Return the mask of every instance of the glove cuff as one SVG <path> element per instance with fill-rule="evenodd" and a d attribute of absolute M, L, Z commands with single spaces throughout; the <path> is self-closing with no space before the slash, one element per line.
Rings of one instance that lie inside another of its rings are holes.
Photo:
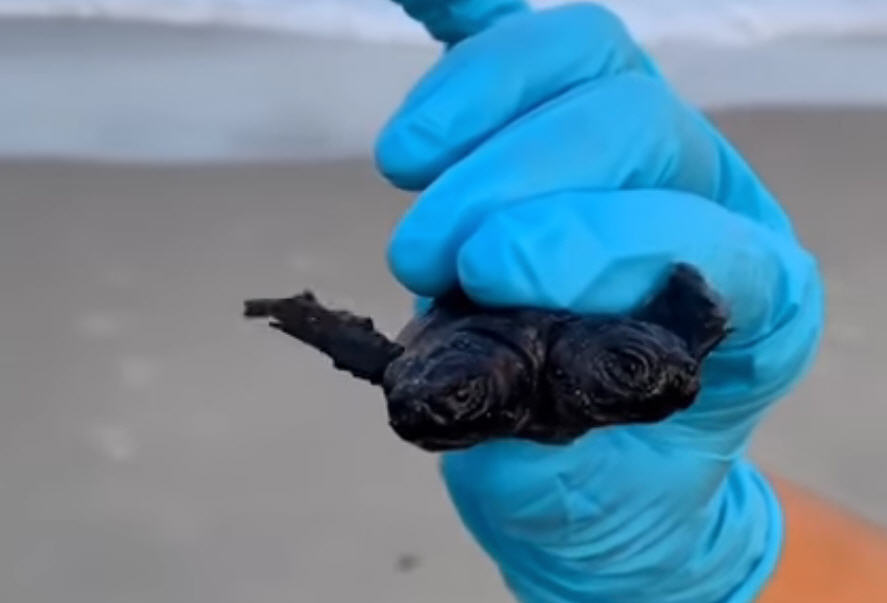
<path fill-rule="evenodd" d="M 758 490 L 766 505 L 767 537 L 765 548 L 763 554 L 752 570 L 747 579 L 726 599 L 725 603 L 749 603 L 755 600 L 761 593 L 776 569 L 783 547 L 785 536 L 785 522 L 782 507 L 774 490 L 768 481 L 751 463 L 743 462 L 749 477 L 748 482 L 749 486 Z"/>

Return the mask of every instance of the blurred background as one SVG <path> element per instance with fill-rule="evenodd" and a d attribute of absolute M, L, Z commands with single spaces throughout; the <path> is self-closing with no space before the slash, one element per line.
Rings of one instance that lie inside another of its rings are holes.
<path fill-rule="evenodd" d="M 11 603 L 174 603 L 507 602 L 499 577 L 457 521 L 438 478 L 434 457 L 400 443 L 388 430 L 380 393 L 335 373 L 322 357 L 239 317 L 243 297 L 315 288 L 327 301 L 372 315 L 390 333 L 409 318 L 410 300 L 387 273 L 384 252 L 388 233 L 411 200 L 376 176 L 370 156 L 374 136 L 414 80 L 440 53 L 419 28 L 384 0 L 0 0 L 0 581 L 0 600 Z M 825 271 L 830 301 L 828 330 L 817 365 L 803 385 L 773 411 L 754 442 L 753 453 L 765 467 L 806 484 L 864 516 L 887 526 L 885 316 L 887 187 L 887 2 L 868 0 L 606 1 L 651 50 L 685 96 L 706 110 L 753 163 L 784 203 Z"/>

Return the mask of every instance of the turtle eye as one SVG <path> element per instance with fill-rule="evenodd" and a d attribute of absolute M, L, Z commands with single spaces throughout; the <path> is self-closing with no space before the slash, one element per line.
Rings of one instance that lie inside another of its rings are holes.
<path fill-rule="evenodd" d="M 463 337 L 458 337 L 452 344 L 453 349 L 460 351 L 466 351 L 470 349 L 470 344 L 467 339 Z"/>
<path fill-rule="evenodd" d="M 472 389 L 471 384 L 470 384 L 460 388 L 454 392 L 453 397 L 457 402 L 462 403 L 468 402 L 471 397 Z"/>

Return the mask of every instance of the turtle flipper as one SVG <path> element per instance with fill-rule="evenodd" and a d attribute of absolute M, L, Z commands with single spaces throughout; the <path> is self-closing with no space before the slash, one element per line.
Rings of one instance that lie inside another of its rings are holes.
<path fill-rule="evenodd" d="M 403 352 L 403 348 L 376 330 L 371 319 L 354 315 L 346 311 L 330 310 L 318 302 L 312 293 L 306 292 L 292 297 L 276 299 L 257 299 L 247 300 L 244 305 L 244 316 L 248 318 L 272 318 L 271 326 L 317 349 L 331 358 L 336 368 L 350 372 L 354 376 L 379 385 L 389 363 Z"/>
<path fill-rule="evenodd" d="M 679 263 L 673 268 L 664 285 L 633 317 L 661 326 L 672 332 L 685 341 L 688 349 L 692 356 L 700 360 L 715 348 L 729 333 L 727 307 L 722 298 L 708 285 L 699 271 L 689 264 Z"/>

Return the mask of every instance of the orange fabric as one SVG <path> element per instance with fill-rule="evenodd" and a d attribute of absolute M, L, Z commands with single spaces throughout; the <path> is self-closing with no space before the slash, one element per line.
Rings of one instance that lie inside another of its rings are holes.
<path fill-rule="evenodd" d="M 759 598 L 757 603 L 887 603 L 887 532 L 875 525 L 853 516 L 840 508 L 785 480 L 773 480 L 783 506 L 786 520 L 786 537 L 782 556 L 774 576 Z"/>

